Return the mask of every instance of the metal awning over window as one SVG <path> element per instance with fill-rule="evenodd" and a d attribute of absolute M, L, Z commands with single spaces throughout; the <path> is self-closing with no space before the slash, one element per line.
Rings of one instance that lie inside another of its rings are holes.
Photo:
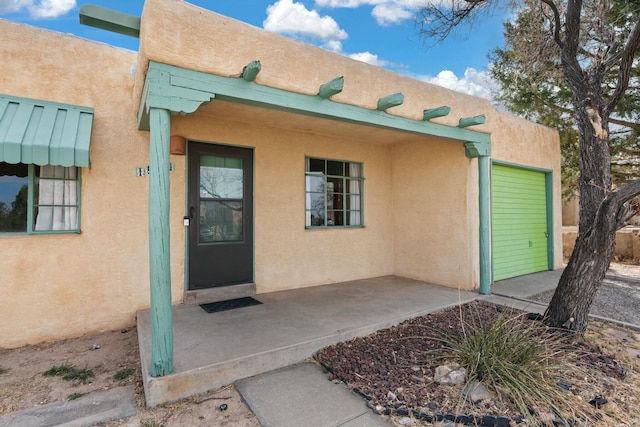
<path fill-rule="evenodd" d="M 93 108 L 54 103 L 5 95 L 0 95 L 0 162 L 45 165 L 52 165 L 89 167 L 89 149 L 93 115 Z"/>

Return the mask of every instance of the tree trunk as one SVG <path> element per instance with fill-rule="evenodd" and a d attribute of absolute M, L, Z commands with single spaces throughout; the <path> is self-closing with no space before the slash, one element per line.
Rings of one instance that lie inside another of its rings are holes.
<path fill-rule="evenodd" d="M 608 268 L 615 249 L 615 240 L 617 228 L 615 221 L 615 211 L 609 215 L 602 216 L 604 223 L 596 223 L 586 232 L 579 232 L 571 258 L 560 279 L 556 290 L 545 314 L 545 323 L 551 327 L 564 328 L 583 334 L 588 324 L 588 317 L 591 306 Z"/>
<path fill-rule="evenodd" d="M 545 324 L 554 327 L 561 327 L 582 333 L 586 330 L 590 307 L 608 268 L 615 249 L 615 237 L 618 227 L 618 213 L 620 206 L 615 198 L 610 198 L 612 188 L 610 164 L 610 154 L 607 140 L 596 137 L 585 108 L 586 90 L 574 98 L 578 119 L 580 155 L 580 204 L 578 234 L 570 260 L 561 277 L 557 288 L 545 314 Z"/>

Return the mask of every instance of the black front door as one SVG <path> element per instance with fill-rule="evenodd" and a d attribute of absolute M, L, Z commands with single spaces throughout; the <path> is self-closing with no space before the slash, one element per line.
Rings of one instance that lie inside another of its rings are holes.
<path fill-rule="evenodd" d="M 249 149 L 193 142 L 189 142 L 189 214 L 190 218 L 189 235 L 189 290 L 253 282 L 253 151 Z"/>

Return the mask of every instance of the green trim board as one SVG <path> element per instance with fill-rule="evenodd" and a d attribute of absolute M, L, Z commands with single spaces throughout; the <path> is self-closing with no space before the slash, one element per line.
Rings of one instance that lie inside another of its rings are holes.
<path fill-rule="evenodd" d="M 215 99 L 271 109 L 309 116 L 427 136 L 434 136 L 464 142 L 490 144 L 490 135 L 477 131 L 392 115 L 382 111 L 337 102 L 315 95 L 306 95 L 266 86 L 235 77 L 224 77 L 150 61 L 147 73 L 138 116 L 138 125 L 140 130 L 149 130 L 148 112 L 151 107 L 167 109 L 174 114 L 191 114 L 201 106 Z"/>
<path fill-rule="evenodd" d="M 56 103 L 5 95 L 0 95 L 0 160 L 11 164 L 22 163 L 28 164 L 90 167 L 89 150 L 92 126 L 93 108 Z"/>
<path fill-rule="evenodd" d="M 553 268 L 553 250 L 553 235 L 548 233 L 552 227 L 549 184 L 549 172 L 503 164 L 494 161 L 491 170 L 492 232 L 492 268 L 494 281 L 545 270 Z"/>
<path fill-rule="evenodd" d="M 80 7 L 79 16 L 79 20 L 81 24 L 132 37 L 139 38 L 141 18 L 99 6 L 90 4 L 86 4 Z"/>

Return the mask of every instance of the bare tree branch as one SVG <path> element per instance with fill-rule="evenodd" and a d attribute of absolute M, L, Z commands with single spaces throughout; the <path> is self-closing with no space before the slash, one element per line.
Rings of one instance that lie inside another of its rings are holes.
<path fill-rule="evenodd" d="M 640 179 L 631 182 L 627 184 L 612 192 L 609 197 L 613 199 L 615 203 L 619 204 L 620 206 L 637 196 L 640 195 Z"/>
<path fill-rule="evenodd" d="M 619 125 L 628 127 L 634 129 L 640 130 L 640 123 L 623 120 L 609 117 L 608 121 L 611 123 Z"/>
<path fill-rule="evenodd" d="M 636 52 L 640 46 L 640 21 L 635 23 L 624 48 L 622 49 L 620 59 L 620 67 L 618 75 L 618 80 L 616 88 L 610 99 L 606 104 L 606 113 L 612 112 L 620 101 L 622 100 L 629 86 L 629 82 L 632 68 Z"/>
<path fill-rule="evenodd" d="M 553 31 L 553 37 L 558 46 L 562 48 L 563 46 L 563 42 L 560 37 L 561 24 L 560 13 L 558 9 L 552 0 L 541 0 L 542 2 L 550 7 L 553 13 L 554 26 Z"/>
<path fill-rule="evenodd" d="M 575 97 L 584 97 L 587 93 L 585 77 L 578 59 L 578 54 L 580 39 L 580 29 L 582 5 L 582 0 L 568 0 L 566 13 L 564 30 L 565 36 L 561 51 L 561 59 L 567 80 L 571 87 Z"/>

